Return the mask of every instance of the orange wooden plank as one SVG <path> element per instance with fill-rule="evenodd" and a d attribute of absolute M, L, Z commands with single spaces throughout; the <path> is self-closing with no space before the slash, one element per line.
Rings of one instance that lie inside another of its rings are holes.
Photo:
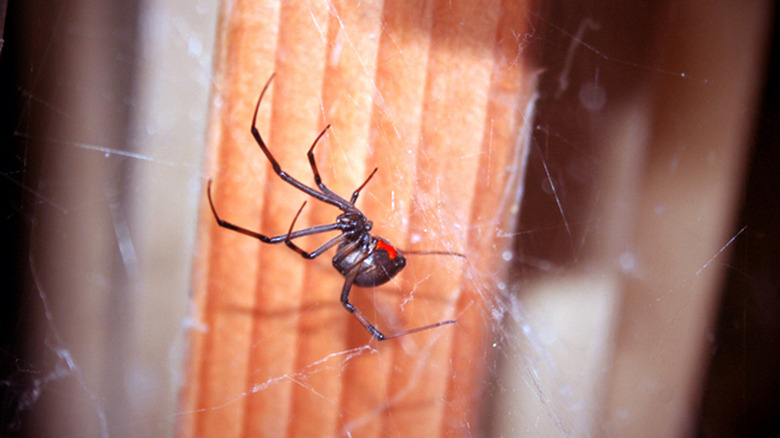
<path fill-rule="evenodd" d="M 485 369 L 473 359 L 483 357 L 489 328 L 481 303 L 495 296 L 503 270 L 501 254 L 509 241 L 498 233 L 512 230 L 523 151 L 517 142 L 529 98 L 528 75 L 513 36 L 524 32 L 521 7 L 507 2 L 404 2 L 355 4 L 339 2 L 250 4 L 239 1 L 224 11 L 217 60 L 209 159 L 206 174 L 214 177 L 213 195 L 221 216 L 228 221 L 272 235 L 285 233 L 301 202 L 309 201 L 295 228 L 332 222 L 339 212 L 295 190 L 275 175 L 248 131 L 254 102 L 265 81 L 274 70 L 277 75 L 260 109 L 259 130 L 284 170 L 305 183 L 313 185 L 305 152 L 326 123 L 333 126 L 315 150 L 323 181 L 337 193 L 348 197 L 375 166 L 380 169 L 356 203 L 374 223 L 374 231 L 405 250 L 445 250 L 467 253 L 467 258 L 409 255 L 407 268 L 393 281 L 375 289 L 353 288 L 351 299 L 383 332 L 391 333 L 455 317 L 459 323 L 377 343 L 338 302 L 344 279 L 330 265 L 329 254 L 308 262 L 283 246 L 271 246 L 216 226 L 204 194 L 199 251 L 194 269 L 195 319 L 180 425 L 180 436 L 449 436 L 477 427 Z M 297 241 L 303 248 L 314 249 L 328 237 L 317 236 Z"/>

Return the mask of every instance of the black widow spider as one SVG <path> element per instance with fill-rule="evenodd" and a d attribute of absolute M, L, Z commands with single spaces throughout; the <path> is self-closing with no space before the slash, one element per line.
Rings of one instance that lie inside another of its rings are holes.
<path fill-rule="evenodd" d="M 270 237 L 226 221 L 220 218 L 213 203 L 211 192 L 211 180 L 208 181 L 207 190 L 208 198 L 212 212 L 219 226 L 257 239 L 265 243 L 276 244 L 283 242 L 290 248 L 306 259 L 314 259 L 332 247 L 339 245 L 331 263 L 346 279 L 341 294 L 341 304 L 378 340 L 390 339 L 452 323 L 456 320 L 445 320 L 432 324 L 388 335 L 382 333 L 348 300 L 351 286 L 372 287 L 386 283 L 405 267 L 406 260 L 402 252 L 381 236 L 371 234 L 372 222 L 354 205 L 360 193 L 377 171 L 376 167 L 364 182 L 354 191 L 349 201 L 339 196 L 324 185 L 317 168 L 313 152 L 314 148 L 331 125 L 326 126 L 317 137 L 308 151 L 307 156 L 319 191 L 305 185 L 283 171 L 267 147 L 256 127 L 256 121 L 259 107 L 264 95 L 275 75 L 275 72 L 268 80 L 260 94 L 254 111 L 251 132 L 255 140 L 271 164 L 275 173 L 283 180 L 299 190 L 320 201 L 338 207 L 342 212 L 333 224 L 315 226 L 301 230 L 293 231 L 294 224 L 306 204 L 305 200 L 295 215 L 287 234 Z M 330 231 L 340 231 L 341 233 L 310 253 L 297 246 L 291 239 Z M 407 254 L 465 256 L 461 254 L 442 251 L 415 251 Z"/>

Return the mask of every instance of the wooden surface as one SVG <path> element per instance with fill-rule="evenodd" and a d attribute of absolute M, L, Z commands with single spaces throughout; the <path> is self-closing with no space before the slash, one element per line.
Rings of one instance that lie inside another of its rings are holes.
<path fill-rule="evenodd" d="M 487 357 L 486 339 L 492 324 L 484 305 L 494 299 L 505 270 L 504 254 L 518 209 L 515 205 L 525 152 L 519 139 L 532 89 L 517 37 L 525 31 L 522 3 L 505 1 L 451 2 L 317 2 L 236 2 L 223 9 L 216 59 L 209 155 L 205 175 L 213 177 L 214 201 L 223 219 L 270 235 L 285 234 L 296 211 L 307 196 L 277 178 L 249 133 L 251 115 L 258 93 L 273 71 L 278 73 L 260 109 L 258 128 L 284 170 L 308 185 L 313 183 L 305 152 L 326 123 L 333 126 L 315 151 L 323 181 L 334 191 L 347 197 L 376 166 L 380 170 L 363 191 L 357 205 L 374 223 L 374 231 L 405 250 L 441 250 L 465 253 L 468 257 L 408 256 L 408 266 L 394 281 L 375 289 L 352 288 L 352 302 L 388 334 L 454 317 L 457 323 L 378 344 L 341 305 L 338 298 L 344 279 L 330 265 L 331 252 L 309 262 L 281 245 L 269 245 L 216 226 L 203 193 L 199 242 L 194 268 L 194 311 L 187 376 L 183 386 L 179 436 L 375 436 L 423 437 L 478 434 Z M 310 199 L 295 228 L 331 223 L 339 211 Z M 328 237 L 318 236 L 297 241 L 303 248 L 314 249 Z"/>

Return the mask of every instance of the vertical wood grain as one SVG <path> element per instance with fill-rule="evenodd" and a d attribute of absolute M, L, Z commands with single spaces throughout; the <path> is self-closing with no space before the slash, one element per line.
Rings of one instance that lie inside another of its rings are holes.
<path fill-rule="evenodd" d="M 375 289 L 352 288 L 351 300 L 387 334 L 455 317 L 457 324 L 377 343 L 338 302 L 343 279 L 330 265 L 330 253 L 308 262 L 283 246 L 271 246 L 216 226 L 203 193 L 201 236 L 194 269 L 194 314 L 188 373 L 182 396 L 181 436 L 453 436 L 478 427 L 485 367 L 474 359 L 482 357 L 489 329 L 481 302 L 493 298 L 503 269 L 499 256 L 509 242 L 499 232 L 512 230 L 524 151 L 518 140 L 530 94 L 528 75 L 515 36 L 523 33 L 522 2 L 487 0 L 479 2 L 308 2 L 236 2 L 224 8 L 216 59 L 209 157 L 205 174 L 212 177 L 215 205 L 225 220 L 271 235 L 284 234 L 302 201 L 309 201 L 295 228 L 332 222 L 339 211 L 310 199 L 275 176 L 249 132 L 251 113 L 259 91 L 272 72 L 278 73 L 260 108 L 259 130 L 284 170 L 307 184 L 313 184 L 305 152 L 324 125 L 333 124 L 315 153 L 324 183 L 347 197 L 376 166 L 380 169 L 356 203 L 374 223 L 374 231 L 404 250 L 448 250 L 467 254 L 467 258 L 408 255 L 408 267 L 394 281 Z M 305 248 L 316 248 L 326 237 L 316 236 L 298 241 Z"/>

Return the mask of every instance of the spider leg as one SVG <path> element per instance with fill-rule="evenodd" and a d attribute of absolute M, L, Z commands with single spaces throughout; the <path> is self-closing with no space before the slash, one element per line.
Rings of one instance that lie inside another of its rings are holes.
<path fill-rule="evenodd" d="M 351 198 L 350 203 L 354 205 L 359 195 L 361 190 L 364 188 L 374 175 L 377 172 L 378 168 L 374 168 L 374 169 L 371 173 L 366 179 L 353 193 Z"/>
<path fill-rule="evenodd" d="M 329 190 L 325 193 L 321 193 L 302 183 L 282 170 L 279 164 L 271 153 L 264 141 L 256 126 L 258 112 L 260 104 L 271 82 L 275 76 L 275 72 L 271 76 L 261 92 L 255 107 L 251 128 L 251 132 L 256 142 L 270 162 L 275 173 L 284 181 L 305 193 L 321 201 L 335 206 L 345 211 L 349 206 L 345 200 Z M 324 134 L 324 130 L 317 138 L 317 141 Z"/>
<path fill-rule="evenodd" d="M 446 320 L 412 329 L 411 329 L 385 336 L 384 339 L 390 339 L 399 337 L 435 328 L 443 325 L 455 323 L 457 320 Z"/>
<path fill-rule="evenodd" d="M 331 190 L 323 183 L 318 169 L 313 151 L 319 141 L 331 126 L 329 123 L 321 132 L 314 141 L 307 153 L 308 160 L 310 164 L 315 182 L 319 189 L 325 194 L 330 197 L 336 198 L 343 200 L 340 196 Z M 360 191 L 367 183 L 378 169 L 374 169 L 367 179 L 353 194 L 350 203 L 353 205 Z"/>
<path fill-rule="evenodd" d="M 354 280 L 365 257 L 358 260 L 353 267 L 349 270 L 345 276 L 345 282 L 342 290 L 341 301 L 346 310 L 353 314 L 355 317 L 373 337 L 380 341 L 383 340 L 395 338 L 422 331 L 435 328 L 443 325 L 455 323 L 457 320 L 446 320 L 431 324 L 387 335 L 378 330 L 354 305 L 349 302 L 349 294 Z"/>
<path fill-rule="evenodd" d="M 320 139 L 331 126 L 332 125 L 327 125 L 314 141 L 307 153 L 308 160 L 314 177 L 315 182 L 322 192 L 331 197 L 342 199 L 340 196 L 328 188 L 322 181 L 313 152 Z M 353 193 L 349 204 L 354 204 L 360 192 L 371 179 L 379 168 L 375 168 L 367 178 Z"/>
<path fill-rule="evenodd" d="M 316 162 L 313 151 L 319 141 L 331 126 L 332 125 L 328 124 L 315 139 L 310 148 L 307 152 L 307 157 L 311 167 L 315 183 L 324 193 L 336 195 L 333 192 L 323 184 L 317 167 Z"/>
<path fill-rule="evenodd" d="M 306 230 L 303 230 L 293 233 L 292 230 L 296 221 L 306 204 L 305 200 L 295 216 L 290 226 L 288 233 L 285 237 L 284 241 L 286 245 L 306 259 L 312 259 L 317 257 L 340 242 L 345 236 L 343 233 L 331 239 L 311 253 L 307 252 L 295 244 L 291 240 L 292 238 L 301 236 L 299 233 Z M 332 225 L 338 225 L 337 223 Z M 294 235 L 298 234 L 298 236 Z"/>
<path fill-rule="evenodd" d="M 276 244 L 300 237 L 327 232 L 339 230 L 339 224 L 331 224 L 312 227 L 294 232 L 272 237 L 267 236 L 262 234 L 231 223 L 220 218 L 214 205 L 211 193 L 211 180 L 209 180 L 207 186 L 207 191 L 209 203 L 213 214 L 217 222 L 220 227 L 226 228 L 257 239 L 265 243 Z M 336 244 L 332 243 L 328 248 Z"/>
<path fill-rule="evenodd" d="M 388 338 L 373 325 L 363 315 L 354 305 L 349 302 L 349 295 L 351 287 L 358 272 L 362 259 L 347 273 L 342 291 L 341 301 L 346 310 L 353 314 L 355 317 L 373 337 L 380 341 Z M 394 335 L 390 337 L 396 337 Z"/>
<path fill-rule="evenodd" d="M 466 258 L 465 254 L 447 251 L 440 251 L 436 250 L 430 251 L 426 250 L 422 251 L 417 250 L 415 251 L 411 251 L 400 249 L 405 255 L 433 255 L 450 256 L 454 256 L 464 258 Z"/>

